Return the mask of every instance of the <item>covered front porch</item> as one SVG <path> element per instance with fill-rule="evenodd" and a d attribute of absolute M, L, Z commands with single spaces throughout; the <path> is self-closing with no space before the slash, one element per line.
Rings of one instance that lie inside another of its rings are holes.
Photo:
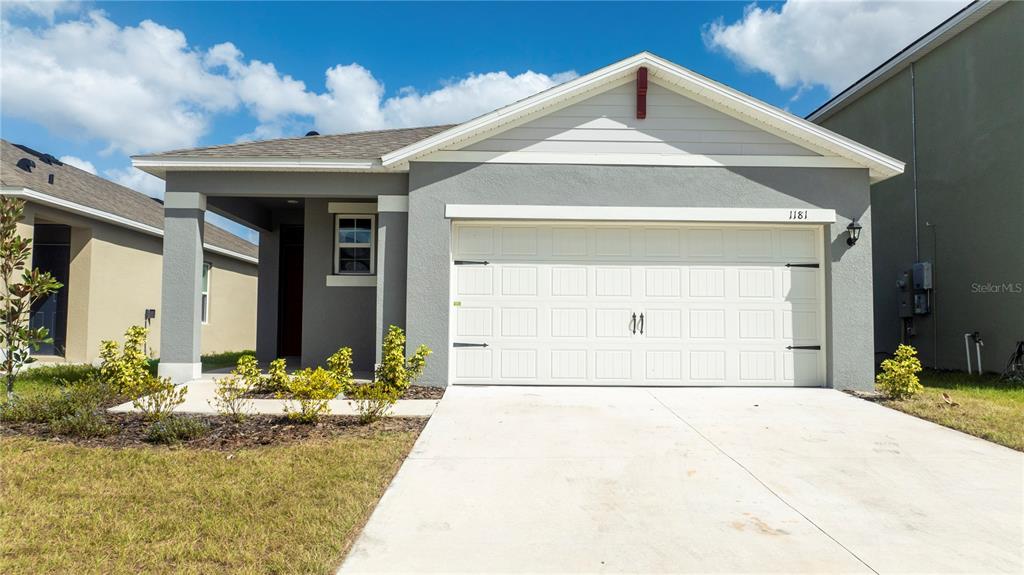
<path fill-rule="evenodd" d="M 408 174 L 400 173 L 385 174 L 211 171 L 166 172 L 164 257 L 163 261 L 160 375 L 181 383 L 201 379 L 200 357 L 204 302 L 217 287 L 215 272 L 203 283 L 203 222 L 210 211 L 259 231 L 258 295 L 255 313 L 257 326 L 256 350 L 259 361 L 282 357 L 288 358 L 290 366 L 315 367 L 341 346 L 352 347 L 356 372 L 370 372 L 379 358 L 382 339 L 388 325 L 406 325 L 406 264 L 408 217 Z"/>

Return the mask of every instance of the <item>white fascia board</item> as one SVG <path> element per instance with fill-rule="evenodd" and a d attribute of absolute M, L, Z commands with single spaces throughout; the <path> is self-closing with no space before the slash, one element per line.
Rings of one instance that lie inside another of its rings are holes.
<path fill-rule="evenodd" d="M 446 204 L 445 217 L 451 219 L 580 221 L 712 222 L 757 223 L 836 223 L 836 212 L 831 209 L 809 209 L 801 207 L 785 208 L 716 208 L 580 206 L 506 205 Z"/>
<path fill-rule="evenodd" d="M 4 187 L 0 189 L 0 195 L 7 195 L 24 199 L 89 218 L 102 221 L 157 237 L 163 238 L 164 234 L 162 229 L 142 223 L 107 212 L 65 200 L 27 188 Z M 210 244 L 203 243 L 204 250 L 251 263 L 258 264 L 258 258 L 236 252 Z"/>
<path fill-rule="evenodd" d="M 863 166 L 845 158 L 830 156 L 771 156 L 749 155 L 725 155 L 614 153 L 532 152 L 456 151 L 436 151 L 417 160 L 424 162 L 446 162 L 528 164 L 668 166 L 739 167 L 790 167 L 833 168 L 863 168 Z"/>
<path fill-rule="evenodd" d="M 864 94 L 904 69 L 910 64 L 919 60 L 961 32 L 1006 3 L 1006 0 L 979 0 L 968 5 L 906 48 L 841 92 L 807 116 L 807 120 L 817 123 L 825 120 Z"/>
<path fill-rule="evenodd" d="M 724 108 L 730 114 L 754 125 L 761 125 L 774 132 L 780 132 L 790 139 L 796 139 L 798 144 L 817 146 L 869 169 L 872 181 L 879 181 L 902 173 L 904 164 L 897 160 L 702 76 L 652 54 L 644 52 L 452 128 L 436 135 L 382 156 L 382 166 L 400 165 L 413 159 L 470 138 L 475 134 L 513 123 L 518 118 L 555 105 L 559 102 L 612 83 L 629 75 L 640 66 L 646 66 L 656 79 L 669 87 L 676 86 L 687 94 L 693 94 L 706 103 L 715 103 L 718 108 Z"/>
<path fill-rule="evenodd" d="M 191 171 L 315 171 L 338 172 L 354 171 L 358 172 L 373 171 L 397 171 L 393 169 L 383 170 L 378 160 L 333 160 L 311 159 L 277 158 L 151 158 L 143 156 L 132 157 L 132 166 L 154 175 L 161 176 L 170 170 Z"/>

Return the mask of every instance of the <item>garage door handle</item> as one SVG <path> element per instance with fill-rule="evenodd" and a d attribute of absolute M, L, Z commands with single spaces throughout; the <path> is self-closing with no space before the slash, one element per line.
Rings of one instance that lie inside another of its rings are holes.
<path fill-rule="evenodd" d="M 636 328 L 637 316 L 634 312 L 632 315 L 630 326 L 630 330 L 632 334 L 636 334 Z"/>
<path fill-rule="evenodd" d="M 787 346 L 786 349 L 789 350 L 820 350 L 822 346 L 818 345 L 812 346 Z"/>
<path fill-rule="evenodd" d="M 478 347 L 487 348 L 489 344 L 483 343 L 472 343 L 458 342 L 454 342 L 452 347 L 459 348 L 467 348 Z"/>
<path fill-rule="evenodd" d="M 809 268 L 818 268 L 821 266 L 817 263 L 810 263 L 796 264 L 789 263 L 785 264 L 786 267 Z"/>
<path fill-rule="evenodd" d="M 644 315 L 642 312 L 640 315 L 639 329 L 639 333 L 642 334 L 644 333 Z"/>
<path fill-rule="evenodd" d="M 466 265 L 489 265 L 488 261 L 461 260 L 460 260 L 454 260 L 453 264 L 457 266 Z"/>

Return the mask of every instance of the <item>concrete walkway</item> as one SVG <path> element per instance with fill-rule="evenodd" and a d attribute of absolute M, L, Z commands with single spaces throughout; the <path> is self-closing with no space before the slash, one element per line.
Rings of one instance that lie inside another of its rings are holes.
<path fill-rule="evenodd" d="M 838 392 L 824 389 L 609 389 L 454 387 L 449 390 L 343 564 L 340 573 L 507 572 L 586 573 L 600 572 L 799 573 L 1021 573 L 1024 568 L 1024 455 Z"/>
<path fill-rule="evenodd" d="M 216 414 L 217 410 L 214 403 L 216 385 L 214 376 L 188 383 L 185 401 L 173 411 L 177 413 L 206 414 Z M 426 417 L 432 415 L 439 400 L 424 400 L 398 400 L 388 415 L 394 417 Z M 249 411 L 254 414 L 265 414 L 278 415 L 284 413 L 284 407 L 292 400 L 264 399 L 251 399 Z M 357 415 L 354 405 L 349 400 L 337 399 L 329 402 L 331 415 Z M 109 409 L 113 412 L 131 412 L 136 411 L 131 401 Z"/>

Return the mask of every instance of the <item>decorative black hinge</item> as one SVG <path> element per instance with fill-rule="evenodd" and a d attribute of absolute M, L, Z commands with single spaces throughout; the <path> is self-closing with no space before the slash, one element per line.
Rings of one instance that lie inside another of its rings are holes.
<path fill-rule="evenodd" d="M 786 349 L 789 350 L 820 350 L 822 346 L 818 345 L 812 346 L 787 346 Z"/>
<path fill-rule="evenodd" d="M 458 342 L 454 342 L 452 347 L 459 348 L 465 348 L 478 347 L 487 348 L 489 344 L 483 343 L 472 343 Z"/>
<path fill-rule="evenodd" d="M 454 260 L 454 265 L 460 266 L 461 265 L 489 265 L 489 261 L 484 261 L 462 260 Z"/>
<path fill-rule="evenodd" d="M 811 268 L 818 268 L 821 266 L 817 263 L 796 264 L 788 263 L 784 265 L 787 267 Z"/>

